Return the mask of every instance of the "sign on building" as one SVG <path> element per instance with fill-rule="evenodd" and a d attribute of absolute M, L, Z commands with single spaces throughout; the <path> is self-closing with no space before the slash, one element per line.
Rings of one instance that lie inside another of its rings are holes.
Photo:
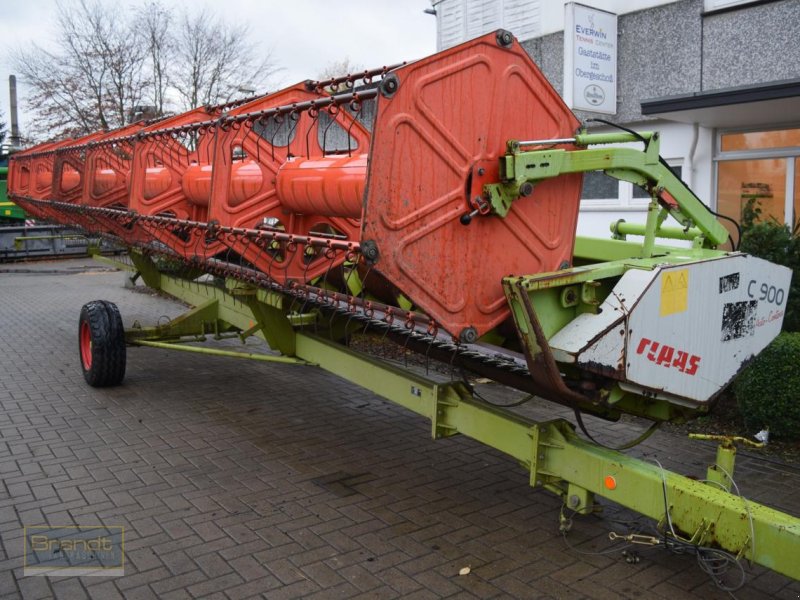
<path fill-rule="evenodd" d="M 608 114 L 616 114 L 617 82 L 617 15 L 612 13 L 571 2 L 565 5 L 564 62 L 564 99 L 570 108 Z"/>

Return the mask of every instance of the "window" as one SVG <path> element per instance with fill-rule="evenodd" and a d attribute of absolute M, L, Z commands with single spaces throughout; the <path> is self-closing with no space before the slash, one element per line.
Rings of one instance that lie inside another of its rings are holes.
<path fill-rule="evenodd" d="M 788 129 L 766 131 L 757 131 L 733 133 L 729 133 L 721 135 L 720 148 L 721 152 L 785 148 L 795 148 L 800 147 L 800 128 Z"/>
<path fill-rule="evenodd" d="M 583 210 L 589 209 L 602 210 L 616 209 L 629 210 L 644 210 L 650 202 L 650 194 L 644 189 L 631 183 L 617 180 L 600 171 L 584 173 L 583 186 L 581 197 L 581 206 Z M 667 162 L 678 177 L 682 178 L 682 169 L 683 159 L 668 159 Z"/>
<path fill-rule="evenodd" d="M 581 198 L 587 200 L 600 200 L 613 199 L 619 197 L 619 181 L 607 175 L 601 171 L 592 171 L 584 174 Z"/>
<path fill-rule="evenodd" d="M 718 152 L 716 158 L 717 192 L 717 203 L 718 211 L 736 220 L 741 221 L 743 208 L 749 200 L 756 202 L 761 210 L 762 219 L 771 218 L 792 227 L 800 215 L 800 179 L 797 174 L 800 163 L 800 128 L 770 130 L 723 132 L 718 137 Z"/>

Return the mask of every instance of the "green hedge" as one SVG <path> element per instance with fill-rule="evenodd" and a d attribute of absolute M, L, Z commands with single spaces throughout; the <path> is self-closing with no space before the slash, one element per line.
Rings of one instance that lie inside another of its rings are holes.
<path fill-rule="evenodd" d="M 760 222 L 751 226 L 743 233 L 740 250 L 749 254 L 762 258 L 771 262 L 789 267 L 795 271 L 789 290 L 783 326 L 784 331 L 796 332 L 800 330 L 800 276 L 796 273 L 800 265 L 800 238 L 792 234 L 787 226 L 768 222 Z"/>
<path fill-rule="evenodd" d="M 750 433 L 754 433 L 768 426 L 771 438 L 800 439 L 800 333 L 782 333 L 740 374 L 734 385 L 734 391 L 739 409 Z"/>
<path fill-rule="evenodd" d="M 800 222 L 792 229 L 770 217 L 762 220 L 762 211 L 757 201 L 750 199 L 745 206 L 741 223 L 742 235 L 739 247 L 741 251 L 790 268 L 797 273 L 800 265 Z M 795 332 L 800 331 L 800 272 L 793 277 L 789 291 L 783 325 L 783 331 Z"/>

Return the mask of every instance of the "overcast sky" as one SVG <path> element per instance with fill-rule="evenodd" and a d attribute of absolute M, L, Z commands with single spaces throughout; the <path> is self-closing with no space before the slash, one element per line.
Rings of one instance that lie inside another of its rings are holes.
<path fill-rule="evenodd" d="M 329 63 L 349 58 L 351 62 L 367 68 L 418 58 L 434 53 L 436 48 L 436 18 L 422 12 L 431 6 L 430 0 L 226 0 L 211 2 L 200 0 L 161 0 L 163 5 L 181 10 L 185 8 L 198 9 L 204 5 L 230 22 L 243 22 L 249 25 L 253 39 L 260 44 L 264 52 L 271 52 L 274 62 L 286 70 L 279 76 L 286 85 L 317 76 Z M 0 108 L 8 121 L 9 112 L 8 75 L 12 72 L 7 60 L 8 49 L 36 42 L 47 47 L 54 36 L 56 0 L 0 0 Z M 21 128 L 25 128 L 24 98 L 20 98 Z M 115 6 L 123 5 L 126 0 L 100 0 Z M 68 6 L 74 0 L 62 0 L 61 4 Z M 24 93 L 24 87 L 18 81 L 19 92 Z"/>

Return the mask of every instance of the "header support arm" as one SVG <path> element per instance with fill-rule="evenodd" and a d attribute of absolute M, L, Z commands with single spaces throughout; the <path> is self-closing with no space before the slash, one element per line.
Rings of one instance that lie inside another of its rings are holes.
<path fill-rule="evenodd" d="M 505 218 L 514 201 L 531 194 L 531 187 L 542 181 L 565 174 L 601 171 L 614 178 L 632 183 L 648 189 L 656 203 L 676 219 L 684 229 L 696 228 L 702 233 L 706 247 L 722 245 L 729 237 L 727 230 L 710 210 L 672 171 L 659 157 L 659 137 L 657 133 L 644 133 L 637 135 L 622 133 L 591 134 L 581 133 L 574 138 L 553 140 L 519 141 L 508 141 L 508 153 L 500 158 L 500 183 L 484 185 L 484 197 L 490 204 L 492 213 Z M 577 150 L 555 149 L 524 151 L 523 147 L 536 145 L 573 143 L 580 147 L 625 142 L 644 142 L 644 150 L 623 147 L 589 148 Z"/>

